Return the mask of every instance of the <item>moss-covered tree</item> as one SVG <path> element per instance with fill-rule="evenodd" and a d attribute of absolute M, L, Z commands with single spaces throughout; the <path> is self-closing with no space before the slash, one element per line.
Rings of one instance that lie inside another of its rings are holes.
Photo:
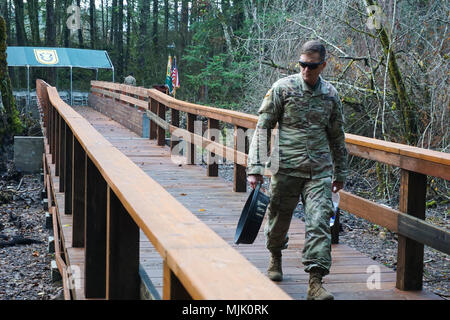
<path fill-rule="evenodd" d="M 0 150 L 7 143 L 9 142 L 14 135 L 19 134 L 23 131 L 23 126 L 20 119 L 19 114 L 16 108 L 14 97 L 13 98 L 11 83 L 8 72 L 6 48 L 7 47 L 6 40 L 6 23 L 3 17 L 0 15 L 0 89 L 2 100 L 2 106 L 0 106 Z"/>

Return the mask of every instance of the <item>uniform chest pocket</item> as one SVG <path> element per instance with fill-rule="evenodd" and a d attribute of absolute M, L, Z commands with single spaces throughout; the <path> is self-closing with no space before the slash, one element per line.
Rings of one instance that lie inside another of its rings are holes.
<path fill-rule="evenodd" d="M 318 99 L 314 99 L 311 103 L 310 108 L 307 114 L 307 118 L 309 125 L 313 128 L 319 128 L 323 129 L 327 126 L 331 115 L 332 106 L 332 102 L 328 100 Z"/>
<path fill-rule="evenodd" d="M 298 126 L 304 127 L 307 123 L 306 115 L 307 115 L 309 109 L 309 105 L 308 101 L 302 94 L 294 93 L 288 93 L 285 98 L 284 102 L 284 114 L 283 119 L 285 124 L 292 124 Z"/>

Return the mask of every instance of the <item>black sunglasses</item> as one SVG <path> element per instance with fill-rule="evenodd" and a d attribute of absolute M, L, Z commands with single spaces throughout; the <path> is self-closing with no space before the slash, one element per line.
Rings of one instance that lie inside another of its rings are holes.
<path fill-rule="evenodd" d="M 312 63 L 304 62 L 300 60 L 299 59 L 299 63 L 302 68 L 306 68 L 307 67 L 312 70 L 317 68 L 319 65 L 323 64 L 324 60 L 321 61 L 316 63 Z"/>

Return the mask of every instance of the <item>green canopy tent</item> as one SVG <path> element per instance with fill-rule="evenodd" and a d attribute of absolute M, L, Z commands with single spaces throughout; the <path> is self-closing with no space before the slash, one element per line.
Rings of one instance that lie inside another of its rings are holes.
<path fill-rule="evenodd" d="M 103 50 L 95 50 L 67 48 L 33 47 L 17 47 L 11 46 L 7 48 L 7 62 L 9 67 L 27 67 L 27 83 L 28 95 L 27 104 L 30 100 L 29 67 L 66 67 L 70 68 L 70 93 L 71 105 L 73 105 L 72 69 L 77 68 L 94 69 L 98 73 L 98 69 L 112 69 L 112 80 L 114 83 L 114 67 L 107 52 Z"/>

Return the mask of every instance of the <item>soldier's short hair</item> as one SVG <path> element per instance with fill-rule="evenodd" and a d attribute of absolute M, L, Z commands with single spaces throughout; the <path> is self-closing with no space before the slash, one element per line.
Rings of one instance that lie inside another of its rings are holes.
<path fill-rule="evenodd" d="M 302 48 L 301 49 L 300 55 L 304 54 L 308 54 L 315 53 L 315 52 L 319 53 L 321 61 L 325 60 L 326 53 L 326 49 L 324 45 L 318 40 L 310 40 L 303 44 Z"/>

